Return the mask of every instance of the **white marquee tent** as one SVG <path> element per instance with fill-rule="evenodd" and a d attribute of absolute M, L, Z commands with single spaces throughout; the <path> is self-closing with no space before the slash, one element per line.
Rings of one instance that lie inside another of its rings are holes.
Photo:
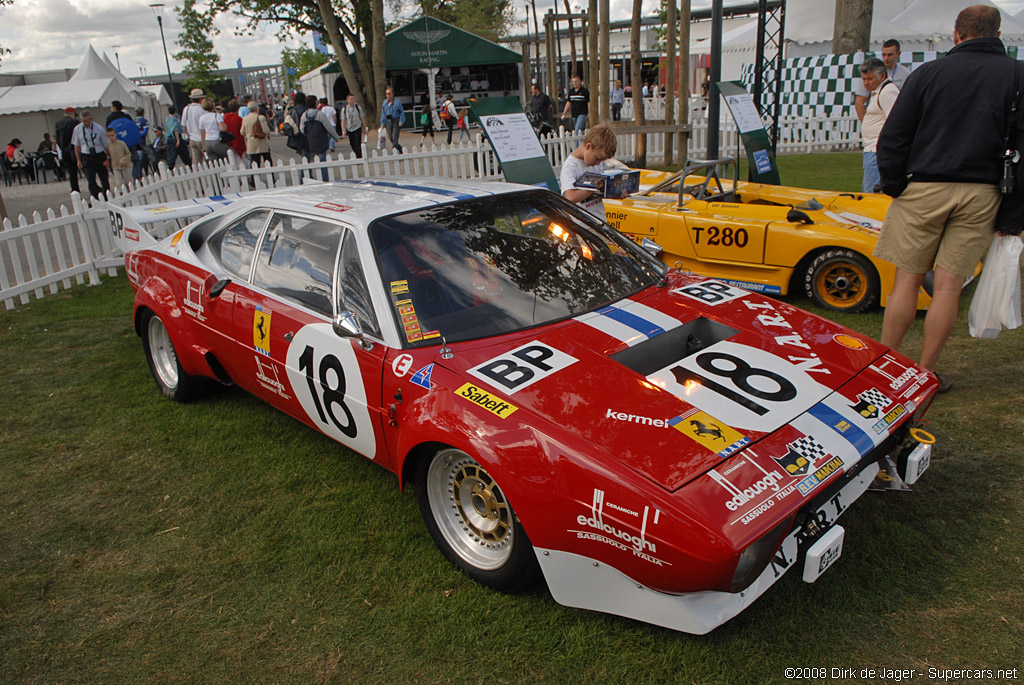
<path fill-rule="evenodd" d="M 73 107 L 78 110 L 93 109 L 95 118 L 101 122 L 105 121 L 107 111 L 112 101 L 119 100 L 128 108 L 144 107 L 150 117 L 156 112 L 155 97 L 130 81 L 96 53 L 90 45 L 78 70 L 68 81 L 62 82 L 10 87 L 0 90 L 0 141 L 5 143 L 13 138 L 21 138 L 26 149 L 34 150 L 46 130 L 53 134 L 57 122 L 62 118 L 64 107 Z"/>

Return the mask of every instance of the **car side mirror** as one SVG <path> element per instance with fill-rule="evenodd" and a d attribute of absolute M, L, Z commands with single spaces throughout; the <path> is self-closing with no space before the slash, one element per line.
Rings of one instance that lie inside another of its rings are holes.
<path fill-rule="evenodd" d="M 341 311 L 333 318 L 332 327 L 336 335 L 342 338 L 354 338 L 358 339 L 360 346 L 368 350 L 373 348 L 372 343 L 366 340 L 357 318 L 351 311 Z"/>
<path fill-rule="evenodd" d="M 640 244 L 642 248 L 653 256 L 657 257 L 663 252 L 663 248 L 655 241 L 649 238 L 643 238 Z"/>

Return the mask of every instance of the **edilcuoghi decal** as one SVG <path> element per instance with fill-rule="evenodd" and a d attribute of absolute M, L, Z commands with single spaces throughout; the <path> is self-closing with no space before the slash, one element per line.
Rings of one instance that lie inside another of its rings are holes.
<path fill-rule="evenodd" d="M 605 490 L 594 488 L 590 512 L 576 516 L 576 523 L 581 529 L 570 529 L 566 532 L 575 533 L 578 539 L 596 541 L 626 552 L 630 552 L 636 557 L 658 566 L 670 566 L 671 564 L 656 557 L 657 551 L 656 544 L 647 538 L 648 529 L 658 524 L 661 517 L 661 511 L 644 504 L 642 514 L 637 506 L 624 506 L 606 500 Z M 632 526 L 616 521 L 606 520 L 604 514 L 606 508 L 615 512 L 614 518 L 622 521 L 634 519 L 636 523 Z"/>

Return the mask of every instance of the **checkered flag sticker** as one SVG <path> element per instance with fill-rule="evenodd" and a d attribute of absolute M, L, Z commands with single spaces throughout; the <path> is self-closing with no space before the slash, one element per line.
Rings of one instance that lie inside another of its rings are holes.
<path fill-rule="evenodd" d="M 891 400 L 879 390 L 875 388 L 871 388 L 858 395 L 858 399 L 862 400 L 876 407 L 881 410 L 885 410 L 888 405 L 891 404 Z"/>
<path fill-rule="evenodd" d="M 813 436 L 805 436 L 794 441 L 788 445 L 790 449 L 801 454 L 806 457 L 811 464 L 815 463 L 828 455 L 827 451 L 824 446 L 815 440 Z"/>

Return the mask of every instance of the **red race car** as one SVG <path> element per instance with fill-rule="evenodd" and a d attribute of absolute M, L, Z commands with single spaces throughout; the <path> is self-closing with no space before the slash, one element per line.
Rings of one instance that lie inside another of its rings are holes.
<path fill-rule="evenodd" d="M 486 586 L 512 592 L 543 576 L 554 598 L 563 604 L 613 613 L 687 632 L 706 633 L 739 613 L 791 568 L 813 582 L 842 552 L 843 530 L 835 521 L 885 468 L 887 481 L 913 483 L 929 464 L 932 438 L 915 426 L 938 390 L 934 375 L 871 339 L 783 303 L 710 279 L 675 272 L 604 223 L 548 191 L 510 184 L 398 179 L 309 185 L 208 203 L 125 210 L 111 214 L 113 231 L 130 247 L 124 261 L 135 295 L 134 322 L 156 383 L 171 399 L 186 401 L 216 382 L 237 385 L 415 484 L 426 527 L 446 558 Z M 213 212 L 157 243 L 141 219 Z"/>

